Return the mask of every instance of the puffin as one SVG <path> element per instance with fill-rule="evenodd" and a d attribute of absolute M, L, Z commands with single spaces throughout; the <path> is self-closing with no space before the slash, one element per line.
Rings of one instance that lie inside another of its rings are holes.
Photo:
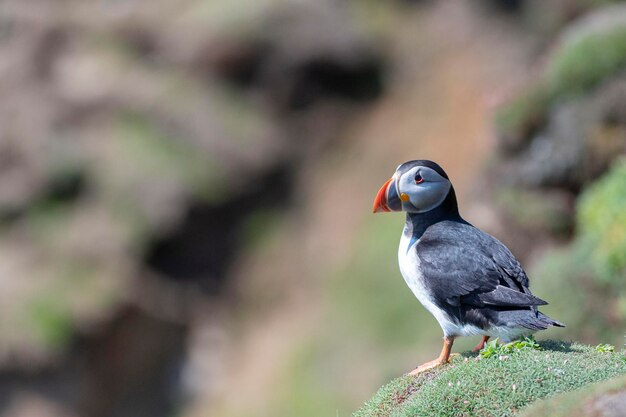
<path fill-rule="evenodd" d="M 398 259 L 401 273 L 406 283 L 418 300 L 436 319 L 443 331 L 443 348 L 438 358 L 418 366 L 410 374 L 415 375 L 447 363 L 455 338 L 463 336 L 482 336 L 481 341 L 472 351 L 479 352 L 491 336 L 504 343 L 555 326 L 565 326 L 538 311 L 538 306 L 549 304 L 532 294 L 529 288 L 529 279 L 520 263 L 506 246 L 494 237 L 475 227 L 460 216 L 454 188 L 446 172 L 435 162 L 428 160 L 411 160 L 398 166 L 392 177 L 382 185 L 375 198 L 373 213 L 406 211 L 406 221 L 399 244 Z"/>

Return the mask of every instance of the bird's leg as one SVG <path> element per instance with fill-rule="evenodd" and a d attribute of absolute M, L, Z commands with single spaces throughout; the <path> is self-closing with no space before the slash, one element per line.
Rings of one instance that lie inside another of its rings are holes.
<path fill-rule="evenodd" d="M 444 364 L 449 361 L 451 349 L 454 341 L 454 337 L 450 337 L 446 336 L 444 338 L 442 351 L 437 359 L 427 362 L 419 366 L 409 373 L 409 375 L 416 375 L 420 373 L 434 368 Z"/>
<path fill-rule="evenodd" d="M 476 353 L 483 349 L 485 344 L 489 340 L 490 336 L 483 336 L 481 342 L 478 343 L 472 350 L 472 352 Z"/>

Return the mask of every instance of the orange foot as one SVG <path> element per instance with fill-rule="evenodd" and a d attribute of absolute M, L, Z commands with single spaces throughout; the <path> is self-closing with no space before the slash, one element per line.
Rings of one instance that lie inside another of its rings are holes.
<path fill-rule="evenodd" d="M 426 371 L 437 367 L 449 362 L 450 358 L 450 352 L 454 341 L 454 337 L 444 337 L 443 347 L 441 353 L 437 359 L 427 362 L 419 366 L 415 369 L 408 374 L 410 375 L 416 375 Z"/>
<path fill-rule="evenodd" d="M 433 369 L 446 363 L 448 361 L 442 361 L 438 359 L 437 359 L 430 361 L 423 364 L 419 366 L 412 371 L 407 374 L 409 375 L 417 375 L 423 372 Z"/>
<path fill-rule="evenodd" d="M 410 375 L 417 375 L 421 373 L 449 363 L 451 358 L 459 354 L 451 354 L 447 360 L 443 360 L 439 358 L 425 363 L 419 366 L 412 371 L 407 374 Z"/>
<path fill-rule="evenodd" d="M 478 343 L 472 350 L 472 352 L 477 353 L 484 348 L 484 346 L 490 337 L 488 336 L 483 336 L 481 342 Z"/>

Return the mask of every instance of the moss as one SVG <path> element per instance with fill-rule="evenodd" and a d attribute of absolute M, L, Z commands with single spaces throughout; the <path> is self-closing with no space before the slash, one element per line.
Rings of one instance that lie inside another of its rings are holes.
<path fill-rule="evenodd" d="M 595 382 L 626 374 L 626 363 L 622 352 L 609 354 L 596 352 L 591 346 L 550 341 L 539 342 L 544 350 L 524 349 L 503 359 L 496 357 L 479 360 L 474 359 L 474 355 L 467 353 L 454 359 L 451 364 L 414 377 L 402 377 L 381 388 L 354 416 L 359 417 L 375 416 L 380 417 L 390 416 L 399 417 L 419 416 L 448 417 L 454 416 L 499 417 L 512 416 L 533 401 L 580 388 Z"/>
<path fill-rule="evenodd" d="M 626 392 L 626 376 L 620 376 L 609 381 L 593 384 L 578 391 L 562 394 L 545 400 L 539 401 L 526 409 L 520 416 L 524 417 L 582 417 L 591 415 L 588 408 L 591 403 L 604 395 L 619 392 Z"/>

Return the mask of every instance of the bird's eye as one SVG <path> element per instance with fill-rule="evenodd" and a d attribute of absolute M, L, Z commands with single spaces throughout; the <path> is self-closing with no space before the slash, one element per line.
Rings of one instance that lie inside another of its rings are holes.
<path fill-rule="evenodd" d="M 424 180 L 422 176 L 418 173 L 415 176 L 415 183 L 418 184 L 423 182 Z"/>

